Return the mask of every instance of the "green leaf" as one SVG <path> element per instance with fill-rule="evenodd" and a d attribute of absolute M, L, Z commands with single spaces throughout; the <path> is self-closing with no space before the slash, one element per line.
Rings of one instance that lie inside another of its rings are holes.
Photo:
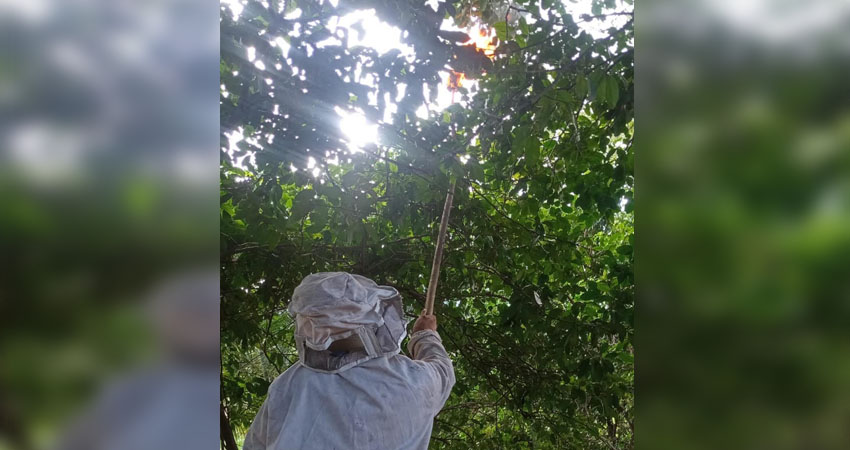
<path fill-rule="evenodd" d="M 589 90 L 589 84 L 587 78 L 583 75 L 579 74 L 576 78 L 574 90 L 575 90 L 576 97 L 580 99 L 584 97 L 588 94 Z"/>
<path fill-rule="evenodd" d="M 290 219 L 299 221 L 305 217 L 310 212 L 313 207 L 313 204 L 315 193 L 312 189 L 304 189 L 297 194 L 293 200 Z"/>
<path fill-rule="evenodd" d="M 538 141 L 535 139 L 529 139 L 526 141 L 525 152 L 525 156 L 528 163 L 532 166 L 537 166 L 539 162 L 540 154 L 540 147 Z"/>
<path fill-rule="evenodd" d="M 271 187 L 270 192 L 270 200 L 274 202 L 278 202 L 281 201 L 282 195 L 282 189 L 280 185 L 276 183 Z"/>
<path fill-rule="evenodd" d="M 325 207 L 319 207 L 309 214 L 310 225 L 307 227 L 307 231 L 311 233 L 319 233 L 324 229 L 328 219 L 328 209 Z"/>
<path fill-rule="evenodd" d="M 616 105 L 619 98 L 619 84 L 616 78 L 609 75 L 605 75 L 600 80 L 597 90 L 597 98 L 608 104 L 608 106 L 612 107 Z"/>
<path fill-rule="evenodd" d="M 259 21 L 262 24 L 263 28 L 268 28 L 269 24 L 268 20 L 267 20 L 263 17 L 259 15 L 255 17 L 255 20 Z"/>
<path fill-rule="evenodd" d="M 515 137 L 512 143 L 512 150 L 519 152 L 521 154 L 526 151 L 526 146 L 530 137 L 529 134 L 529 127 L 523 126 L 518 129 Z"/>
<path fill-rule="evenodd" d="M 602 11 L 602 5 L 599 0 L 594 0 L 592 6 L 591 5 L 591 10 L 594 15 L 601 15 Z"/>
<path fill-rule="evenodd" d="M 493 23 L 493 27 L 499 40 L 503 42 L 507 41 L 507 27 L 506 22 L 502 21 L 494 24 Z"/>
<path fill-rule="evenodd" d="M 485 181 L 485 176 L 483 166 L 476 161 L 472 160 L 467 163 L 467 165 L 469 178 L 479 181 Z"/>

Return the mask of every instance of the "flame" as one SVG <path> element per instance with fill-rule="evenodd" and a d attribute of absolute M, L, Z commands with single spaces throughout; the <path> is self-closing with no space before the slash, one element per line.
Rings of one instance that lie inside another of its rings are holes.
<path fill-rule="evenodd" d="M 461 72 L 451 71 L 447 80 L 448 84 L 447 86 L 450 91 L 455 91 L 462 86 L 465 79 L 465 74 Z"/>
<path fill-rule="evenodd" d="M 491 58 L 494 56 L 496 47 L 495 42 L 495 36 L 492 32 L 488 32 L 485 28 L 479 28 L 477 33 L 473 34 L 472 41 L 478 51 L 482 52 L 487 56 Z"/>
<path fill-rule="evenodd" d="M 480 26 L 476 32 L 470 33 L 471 38 L 468 45 L 474 45 L 475 49 L 489 58 L 493 58 L 495 54 L 496 44 L 495 32 L 489 31 Z M 462 87 L 466 76 L 463 72 L 450 71 L 447 83 L 447 88 L 454 93 L 458 88 Z"/>

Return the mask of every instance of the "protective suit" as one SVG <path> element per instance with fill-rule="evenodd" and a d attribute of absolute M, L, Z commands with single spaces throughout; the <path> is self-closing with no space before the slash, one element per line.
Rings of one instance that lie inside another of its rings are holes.
<path fill-rule="evenodd" d="M 400 295 L 391 287 L 381 286 L 362 276 L 335 272 L 314 274 L 305 278 L 295 291 L 288 310 L 296 322 L 295 338 L 300 360 L 270 384 L 267 398 L 257 415 L 244 441 L 244 450 L 335 449 L 367 449 L 372 450 L 427 449 L 434 417 L 445 404 L 455 380 L 452 364 L 436 331 L 424 330 L 412 334 L 407 347 L 413 359 L 400 354 L 400 345 L 406 334 Z M 332 342 L 354 337 L 362 343 L 353 351 L 333 350 Z"/>

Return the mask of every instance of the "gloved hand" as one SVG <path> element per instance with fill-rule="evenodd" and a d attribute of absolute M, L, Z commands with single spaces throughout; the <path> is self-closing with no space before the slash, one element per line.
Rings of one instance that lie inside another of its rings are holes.
<path fill-rule="evenodd" d="M 412 333 L 422 330 L 427 330 L 425 329 L 436 331 L 437 329 L 437 323 L 435 315 L 426 315 L 424 309 L 415 322 L 412 331 Z"/>

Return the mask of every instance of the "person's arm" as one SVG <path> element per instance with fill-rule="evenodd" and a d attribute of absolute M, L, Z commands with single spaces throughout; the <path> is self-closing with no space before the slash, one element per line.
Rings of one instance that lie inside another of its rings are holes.
<path fill-rule="evenodd" d="M 413 360 L 422 361 L 430 371 L 435 382 L 431 386 L 434 410 L 434 415 L 442 408 L 449 396 L 452 388 L 455 383 L 455 376 L 452 363 L 443 345 L 437 330 L 436 316 L 422 314 L 415 322 L 408 345 L 408 350 Z"/>

